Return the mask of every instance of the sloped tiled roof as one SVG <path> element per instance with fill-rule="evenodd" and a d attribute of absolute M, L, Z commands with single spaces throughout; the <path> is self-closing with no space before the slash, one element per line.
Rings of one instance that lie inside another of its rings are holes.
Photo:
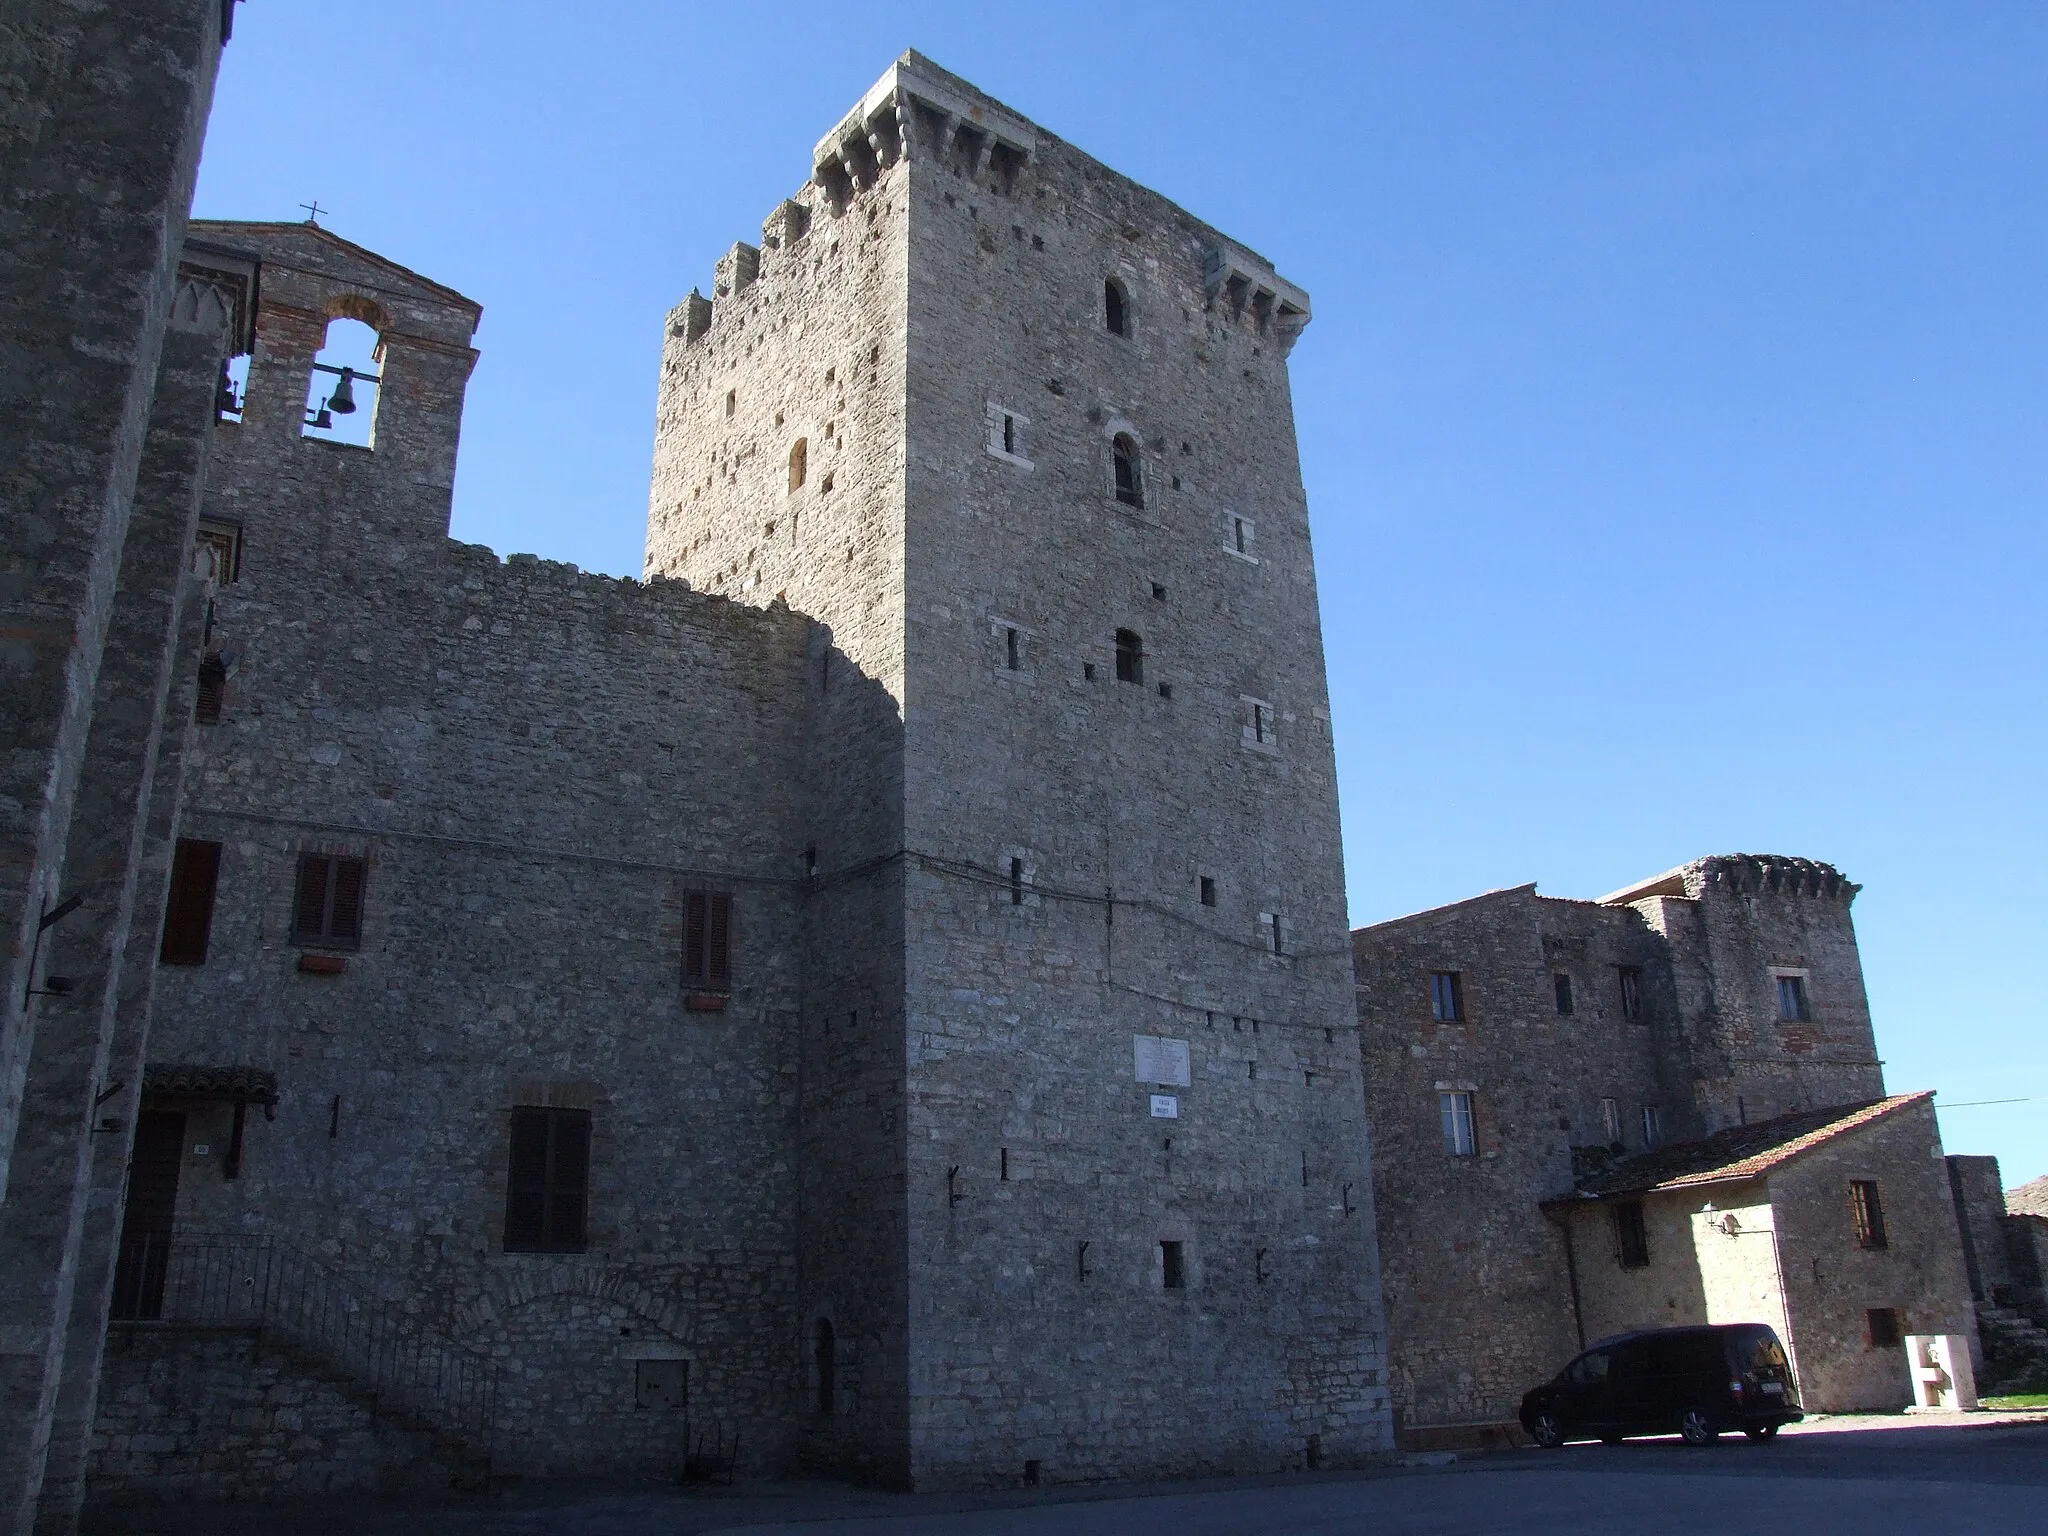
<path fill-rule="evenodd" d="M 1580 1182 L 1576 1192 L 1580 1198 L 1643 1194 L 1760 1177 L 1787 1161 L 1837 1137 L 1883 1118 L 1908 1105 L 1930 1101 L 1930 1091 L 1805 1111 L 1729 1128 L 1697 1140 L 1671 1145 L 1618 1162 Z"/>
<path fill-rule="evenodd" d="M 2005 1204 L 2009 1214 L 2048 1217 L 2048 1176 L 2042 1176 L 2005 1193 Z"/>
<path fill-rule="evenodd" d="M 239 1101 L 273 1106 L 279 1100 L 276 1077 L 269 1069 L 251 1065 L 208 1065 L 149 1063 L 144 1068 L 143 1093 L 152 1096 Z"/>

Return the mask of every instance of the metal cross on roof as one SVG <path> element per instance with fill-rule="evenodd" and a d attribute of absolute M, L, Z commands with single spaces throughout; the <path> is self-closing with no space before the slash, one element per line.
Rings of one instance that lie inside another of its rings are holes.
<path fill-rule="evenodd" d="M 308 211 L 309 215 L 308 223 L 317 223 L 319 214 L 323 211 L 318 204 L 316 199 L 312 202 L 298 205 Z"/>

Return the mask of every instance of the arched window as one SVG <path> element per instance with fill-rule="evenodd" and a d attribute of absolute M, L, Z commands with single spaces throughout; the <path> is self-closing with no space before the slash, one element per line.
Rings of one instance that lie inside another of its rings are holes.
<path fill-rule="evenodd" d="M 1118 629 L 1115 635 L 1116 659 L 1116 675 L 1119 682 L 1143 683 L 1143 651 L 1141 638 L 1136 632 L 1126 629 Z"/>
<path fill-rule="evenodd" d="M 802 488 L 806 481 L 807 469 L 807 439 L 799 437 L 791 448 L 788 463 L 788 488 L 792 492 Z"/>
<path fill-rule="evenodd" d="M 1130 317 L 1128 297 L 1121 283 L 1115 277 L 1105 280 L 1104 291 L 1104 316 L 1106 329 L 1111 333 L 1120 336 L 1130 336 Z"/>
<path fill-rule="evenodd" d="M 376 329 L 359 318 L 339 317 L 330 320 L 323 345 L 312 364 L 302 436 L 367 448 L 373 446 L 375 422 L 381 391 L 382 341 Z"/>
<path fill-rule="evenodd" d="M 834 1328 L 829 1319 L 820 1318 L 816 1323 L 814 1348 L 815 1362 L 816 1408 L 822 1414 L 833 1414 L 836 1404 L 836 1352 Z"/>
<path fill-rule="evenodd" d="M 1137 508 L 1143 507 L 1143 497 L 1139 446 L 1132 436 L 1120 433 L 1114 438 L 1112 447 L 1113 457 L 1115 497 L 1118 502 Z"/>

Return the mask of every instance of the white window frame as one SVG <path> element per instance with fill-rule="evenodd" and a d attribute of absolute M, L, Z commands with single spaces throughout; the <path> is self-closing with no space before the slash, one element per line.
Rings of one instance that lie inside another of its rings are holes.
<path fill-rule="evenodd" d="M 1031 420 L 1020 412 L 993 399 L 988 399 L 987 406 L 985 450 L 990 456 L 1028 471 L 1035 467 L 1033 461 L 1020 452 L 1004 448 L 1004 427 L 1006 420 L 1012 427 L 1010 439 L 1017 449 L 1023 448 L 1026 441 L 1025 435 Z"/>
<path fill-rule="evenodd" d="M 1623 1125 L 1618 1098 L 1606 1096 L 1599 1099 L 1602 1127 L 1608 1145 L 1623 1142 Z"/>
<path fill-rule="evenodd" d="M 1645 1150 L 1650 1150 L 1662 1145 L 1662 1132 L 1660 1107 L 1653 1104 L 1641 1105 L 1640 1116 L 1640 1126 Z"/>
<path fill-rule="evenodd" d="M 1446 1156 L 1467 1157 L 1477 1155 L 1475 1108 L 1475 1092 L 1463 1089 L 1439 1089 L 1440 1122 Z"/>

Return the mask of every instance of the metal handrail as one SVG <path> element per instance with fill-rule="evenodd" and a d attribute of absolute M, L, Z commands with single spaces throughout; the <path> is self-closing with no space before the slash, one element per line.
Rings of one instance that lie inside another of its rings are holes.
<path fill-rule="evenodd" d="M 275 1330 L 354 1377 L 377 1396 L 442 1430 L 458 1434 L 488 1456 L 492 1452 L 498 1370 L 491 1360 L 431 1330 L 390 1303 L 375 1298 L 314 1258 L 268 1235 L 131 1233 L 123 1238 L 111 1315 L 115 1321 L 261 1325 Z"/>

